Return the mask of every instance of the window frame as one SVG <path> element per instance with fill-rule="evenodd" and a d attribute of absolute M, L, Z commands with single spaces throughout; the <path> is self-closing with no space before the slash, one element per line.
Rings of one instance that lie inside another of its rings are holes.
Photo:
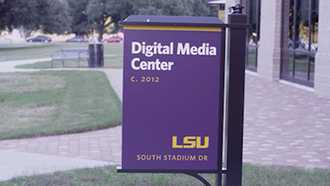
<path fill-rule="evenodd" d="M 290 19 L 290 16 L 291 15 L 286 16 L 282 16 L 282 24 L 289 24 L 282 27 L 288 26 L 288 32 L 292 34 L 292 38 L 288 35 L 285 34 L 285 30 L 283 29 L 282 33 L 282 48 L 289 51 L 287 52 L 288 57 L 287 60 L 283 60 L 283 52 L 282 54 L 280 78 L 283 79 L 307 86 L 314 87 L 315 65 L 315 57 L 317 50 L 312 51 L 312 45 L 313 43 L 312 36 L 314 28 L 313 27 L 313 18 L 314 8 L 319 5 L 319 0 L 307 0 L 308 2 L 308 48 L 306 51 L 306 58 L 309 61 L 303 65 L 307 65 L 307 73 L 305 79 L 298 78 L 296 77 L 297 67 L 297 62 L 296 64 L 297 57 L 297 53 L 296 44 L 299 43 L 299 37 L 297 33 L 299 33 L 299 26 L 297 26 L 297 19 L 298 19 L 297 15 L 301 9 L 298 9 L 298 4 L 305 0 L 293 0 L 293 26 L 290 25 L 290 20 L 287 22 L 283 19 Z M 289 69 L 284 68 L 290 68 L 290 53 L 288 43 L 285 43 L 286 39 L 283 38 L 288 36 L 288 40 L 289 39 L 293 39 L 293 60 L 292 75 Z M 290 13 L 291 11 L 291 1 L 289 1 L 289 6 L 286 10 L 283 2 L 283 15 L 286 15 L 285 12 Z M 317 17 L 319 17 L 319 12 L 317 12 Z M 314 64 L 314 70 L 311 69 Z M 316 10 L 319 11 L 319 6 Z"/>

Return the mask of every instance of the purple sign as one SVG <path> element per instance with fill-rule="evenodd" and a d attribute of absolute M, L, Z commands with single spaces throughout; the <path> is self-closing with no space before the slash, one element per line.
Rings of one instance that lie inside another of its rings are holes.
<path fill-rule="evenodd" d="M 194 29 L 183 30 L 182 28 L 168 27 L 153 27 L 142 29 L 134 26 L 125 30 L 124 55 L 124 79 L 123 102 L 123 145 L 122 170 L 149 171 L 155 170 L 168 171 L 206 171 L 215 172 L 219 170 L 221 158 L 222 122 L 223 86 L 224 32 L 219 29 L 202 30 Z"/>

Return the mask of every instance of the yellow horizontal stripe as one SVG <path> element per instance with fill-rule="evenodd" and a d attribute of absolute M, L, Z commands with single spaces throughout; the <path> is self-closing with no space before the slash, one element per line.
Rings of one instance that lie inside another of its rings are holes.
<path fill-rule="evenodd" d="M 137 25 L 128 25 L 124 26 L 124 29 L 129 30 L 158 30 L 175 31 L 199 31 L 216 32 L 221 32 L 222 30 L 222 28 L 208 27 L 202 27 L 184 26 L 155 26 Z"/>

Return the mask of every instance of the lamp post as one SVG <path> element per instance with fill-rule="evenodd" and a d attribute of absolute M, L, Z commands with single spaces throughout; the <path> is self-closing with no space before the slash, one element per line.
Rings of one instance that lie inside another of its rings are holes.
<path fill-rule="evenodd" d="M 242 14 L 243 12 L 244 7 L 240 4 L 236 4 L 236 5 L 231 7 L 230 10 L 231 8 L 231 13 L 234 14 Z"/>
<path fill-rule="evenodd" d="M 211 6 L 218 6 L 218 17 L 226 23 L 227 27 L 226 32 L 226 45 L 228 52 L 226 52 L 225 73 L 227 74 L 225 77 L 225 101 L 224 99 L 225 110 L 223 128 L 223 133 L 222 170 L 227 172 L 224 174 L 218 174 L 216 184 L 218 186 L 226 185 L 227 186 L 237 186 L 242 185 L 242 160 L 243 138 L 244 100 L 244 77 L 246 49 L 246 28 L 247 16 L 242 14 L 244 8 L 239 2 L 239 0 L 209 0 L 208 3 Z M 241 99 L 238 101 L 235 99 L 237 98 Z"/>

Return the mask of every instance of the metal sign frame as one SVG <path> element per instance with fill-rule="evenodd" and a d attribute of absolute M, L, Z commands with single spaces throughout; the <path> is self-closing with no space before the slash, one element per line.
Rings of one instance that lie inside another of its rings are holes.
<path fill-rule="evenodd" d="M 177 170 L 125 170 L 120 167 L 116 168 L 119 173 L 179 173 L 191 176 L 197 179 L 206 186 L 212 185 L 208 181 L 199 174 L 202 173 L 209 173 L 217 175 L 217 186 L 225 185 L 226 186 L 240 186 L 242 183 L 242 165 L 243 133 L 244 111 L 244 97 L 246 48 L 247 24 L 247 16 L 237 13 L 229 15 L 229 23 L 221 26 L 226 30 L 224 34 L 229 36 L 228 50 L 226 51 L 226 47 L 223 47 L 224 52 L 228 54 L 229 71 L 227 75 L 228 77 L 228 87 L 227 94 L 228 92 L 227 105 L 221 104 L 219 105 L 219 109 L 222 113 L 226 105 L 228 113 L 225 113 L 227 117 L 228 127 L 226 130 L 219 130 L 219 150 L 218 171 L 205 171 Z M 223 168 L 222 156 L 223 150 L 222 139 L 223 135 L 227 135 L 227 152 L 225 152 L 227 157 L 227 167 Z M 224 71 L 225 69 L 225 63 L 221 63 L 222 74 L 225 75 Z M 223 121 L 219 121 L 219 128 L 223 128 Z M 219 101 L 223 103 L 223 99 Z"/>

